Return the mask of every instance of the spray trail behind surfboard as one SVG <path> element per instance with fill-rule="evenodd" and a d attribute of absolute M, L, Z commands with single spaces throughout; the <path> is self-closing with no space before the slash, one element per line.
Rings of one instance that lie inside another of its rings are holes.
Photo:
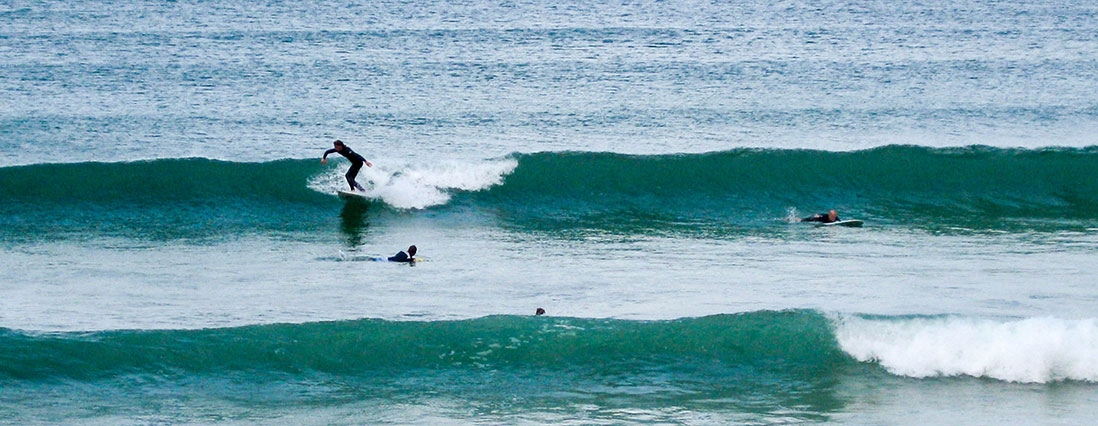
<path fill-rule="evenodd" d="M 423 209 L 448 203 L 454 191 L 476 191 L 486 189 L 502 183 L 505 176 L 512 172 L 519 164 L 513 157 L 474 163 L 456 161 L 428 164 L 397 163 L 377 164 L 370 168 L 364 168 L 360 173 L 358 179 L 366 188 L 366 198 L 377 199 L 392 207 L 400 209 Z M 346 184 L 341 173 L 343 169 L 334 169 L 329 173 L 322 174 L 313 178 L 309 184 L 310 188 L 322 192 L 332 192 L 336 189 L 345 189 Z"/>

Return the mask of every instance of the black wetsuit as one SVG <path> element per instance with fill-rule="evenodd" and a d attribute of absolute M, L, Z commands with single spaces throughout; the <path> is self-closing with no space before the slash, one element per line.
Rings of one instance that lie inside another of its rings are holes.
<path fill-rule="evenodd" d="M 828 214 L 823 213 L 821 214 L 816 214 L 812 216 L 805 218 L 801 219 L 802 222 L 814 222 L 829 223 L 836 222 L 841 220 L 837 215 L 835 221 L 829 220 Z"/>
<path fill-rule="evenodd" d="M 344 145 L 342 150 L 335 149 L 335 148 L 327 150 L 324 154 L 325 159 L 329 154 L 338 153 L 351 161 L 352 165 L 346 174 L 346 178 L 352 190 L 358 189 L 364 191 L 365 189 L 354 180 L 366 160 L 361 155 L 356 153 L 348 146 Z"/>
<path fill-rule="evenodd" d="M 397 262 L 414 262 L 414 257 L 410 256 L 405 251 L 401 251 L 394 256 L 388 258 L 388 261 Z"/>

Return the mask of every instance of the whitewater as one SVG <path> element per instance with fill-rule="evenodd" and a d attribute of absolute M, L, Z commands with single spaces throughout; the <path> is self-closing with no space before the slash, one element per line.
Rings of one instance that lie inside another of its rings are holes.
<path fill-rule="evenodd" d="M 1042 0 L 1007 4 L 975 0 L 956 2 L 647 2 L 342 2 L 254 3 L 50 1 L 0 6 L 0 373 L 0 424 L 1087 424 L 1098 407 L 1098 262 L 1098 103 L 1098 8 Z M 348 163 L 340 157 L 321 165 L 320 156 L 338 138 L 374 163 L 359 174 L 369 199 L 340 199 Z M 866 223 L 862 228 L 817 227 L 797 219 L 829 210 Z M 416 244 L 422 261 L 411 265 L 376 261 Z"/>

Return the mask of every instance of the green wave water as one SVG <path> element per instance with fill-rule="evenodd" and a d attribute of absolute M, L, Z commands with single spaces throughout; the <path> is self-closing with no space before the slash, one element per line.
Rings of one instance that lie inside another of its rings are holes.
<path fill-rule="evenodd" d="M 420 405 L 443 411 L 460 410 L 473 417 L 498 418 L 547 406 L 568 407 L 589 399 L 605 400 L 606 407 L 675 405 L 766 417 L 774 405 L 795 407 L 781 415 L 813 419 L 840 406 L 834 395 L 835 380 L 860 364 L 840 351 L 826 317 L 808 310 L 727 315 L 660 321 L 501 316 L 455 321 L 407 322 L 364 320 L 299 324 L 278 324 L 203 330 L 134 330 L 40 334 L 0 329 L 0 410 L 20 418 L 61 419 L 128 417 L 135 413 L 158 412 L 169 422 L 206 422 L 217 420 L 203 417 L 207 411 L 243 418 L 284 418 L 300 411 L 317 415 L 316 407 L 352 406 L 350 419 L 386 422 L 376 414 L 398 412 L 404 423 Z"/>
<path fill-rule="evenodd" d="M 394 207 L 386 198 L 395 194 L 414 199 L 418 192 L 447 195 L 424 209 L 458 219 L 472 211 L 497 218 L 512 227 L 541 230 L 590 229 L 624 233 L 656 232 L 691 235 L 700 231 L 753 231 L 775 228 L 781 221 L 835 208 L 841 217 L 864 219 L 868 224 L 933 229 L 989 229 L 1011 231 L 1088 229 L 1098 225 L 1097 148 L 1006 149 L 985 147 L 941 148 L 890 146 L 854 152 L 799 150 L 742 149 L 714 153 L 647 156 L 584 152 L 550 152 L 513 155 L 516 167 L 500 171 L 494 182 L 469 185 L 470 176 L 449 172 L 425 177 L 419 169 L 415 184 L 382 188 L 363 210 L 420 211 Z M 125 163 L 47 164 L 0 168 L 1 231 L 11 239 L 111 235 L 157 239 L 200 238 L 212 235 L 278 232 L 319 232 L 339 221 L 336 168 L 323 168 L 313 159 L 249 164 L 201 159 L 171 159 Z M 387 185 L 407 177 L 412 170 L 389 170 Z M 317 178 L 330 175 L 335 185 L 317 188 Z"/>
<path fill-rule="evenodd" d="M 262 376 L 327 374 L 356 376 L 397 375 L 420 369 L 480 370 L 499 369 L 599 370 L 600 374 L 615 374 L 648 368 L 697 368 L 711 364 L 731 367 L 814 372 L 832 369 L 852 361 L 839 350 L 825 317 L 809 311 L 788 311 L 716 316 L 665 321 L 636 321 L 601 319 L 495 316 L 455 321 L 406 322 L 367 319 L 354 321 L 261 325 L 222 329 L 188 330 L 129 330 L 76 333 L 37 334 L 7 330 L 0 331 L 0 375 L 3 381 L 97 380 L 128 375 L 167 375 L 176 377 L 233 372 Z"/>
<path fill-rule="evenodd" d="M 525 220 L 597 226 L 602 220 L 654 224 L 646 228 L 680 230 L 690 227 L 772 227 L 775 217 L 804 216 L 834 208 L 843 216 L 892 225 L 930 227 L 956 226 L 983 229 L 1049 229 L 1094 226 L 1098 217 L 1098 182 L 1087 177 L 1098 173 L 1098 150 L 1054 148 L 1035 150 L 976 147 L 941 149 L 907 146 L 890 146 L 854 152 L 742 149 L 716 153 L 650 156 L 635 156 L 599 153 L 543 153 L 520 157 L 520 165 L 504 184 L 476 197 L 479 203 L 502 205 Z"/>
<path fill-rule="evenodd" d="M 546 406 L 571 416 L 593 400 L 604 408 L 599 418 L 614 418 L 616 408 L 640 407 L 651 416 L 668 417 L 659 407 L 704 411 L 718 418 L 751 422 L 779 418 L 794 422 L 820 421 L 842 412 L 851 401 L 879 396 L 880 389 L 904 385 L 931 391 L 937 386 L 971 386 L 1000 393 L 1004 382 L 1055 383 L 1061 391 L 1089 393 L 1098 374 L 1091 362 L 1095 353 L 1096 321 L 1041 318 L 996 321 L 957 317 L 827 315 L 809 310 L 751 312 L 653 321 L 522 316 L 494 316 L 452 321 L 391 321 L 371 319 L 194 330 L 116 330 L 89 332 L 42 333 L 0 329 L 0 420 L 26 418 L 62 420 L 128 418 L 138 413 L 158 412 L 164 422 L 207 422 L 233 419 L 204 417 L 210 412 L 253 421 L 309 413 L 310 423 L 385 422 L 389 414 L 411 422 L 420 406 L 448 417 L 505 419 L 516 413 L 545 413 Z M 315 418 L 320 407 L 342 413 L 339 420 Z M 991 379 L 960 382 L 964 376 Z"/>
<path fill-rule="evenodd" d="M 751 312 L 662 320 L 634 320 L 501 315 L 461 320 L 403 321 L 368 319 L 286 324 L 266 324 L 213 329 L 119 330 L 44 333 L 0 328 L 0 383 L 91 381 L 138 376 L 181 378 L 240 373 L 262 381 L 323 375 L 356 378 L 399 377 L 422 371 L 452 371 L 456 372 L 545 370 L 595 376 L 631 376 L 653 371 L 684 376 L 675 380 L 714 380 L 709 374 L 733 372 L 823 378 L 854 373 L 853 366 L 863 362 L 879 363 L 896 374 L 908 376 L 965 375 L 1009 381 L 1048 382 L 1061 380 L 1098 381 L 1098 371 L 1090 361 L 1098 348 L 1096 321 L 1037 318 L 992 320 L 951 316 L 875 316 L 822 313 L 813 309 Z M 979 338 L 959 341 L 953 337 L 964 334 Z"/>
<path fill-rule="evenodd" d="M 203 159 L 172 159 L 123 163 L 41 164 L 0 169 L 0 196 L 6 200 L 0 209 L 6 236 L 16 240 L 113 236 L 157 240 L 189 239 L 238 234 L 315 230 L 320 225 L 316 218 L 333 207 L 332 198 L 306 188 L 306 179 L 321 169 L 314 161 L 287 160 L 264 163 L 235 163 Z"/>

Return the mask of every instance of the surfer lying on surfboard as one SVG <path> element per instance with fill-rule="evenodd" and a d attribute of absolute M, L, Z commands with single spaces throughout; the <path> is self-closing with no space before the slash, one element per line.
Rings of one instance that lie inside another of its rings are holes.
<path fill-rule="evenodd" d="M 800 219 L 797 221 L 804 222 L 814 222 L 829 223 L 836 222 L 840 220 L 837 214 L 836 210 L 833 209 L 825 214 L 824 213 L 816 214 L 812 216 Z"/>
<path fill-rule="evenodd" d="M 401 251 L 386 260 L 393 262 L 401 262 L 414 263 L 416 260 L 414 256 L 417 252 L 417 248 L 415 245 L 411 245 L 406 251 Z"/>
<path fill-rule="evenodd" d="M 347 146 L 340 140 L 335 140 L 333 149 L 326 150 L 322 157 L 321 164 L 327 164 L 327 155 L 334 153 L 338 153 L 351 161 L 352 165 L 346 174 L 346 178 L 352 190 L 366 191 L 355 179 L 364 163 L 367 167 L 372 167 L 372 164 L 359 154 L 355 153 L 351 148 Z"/>

